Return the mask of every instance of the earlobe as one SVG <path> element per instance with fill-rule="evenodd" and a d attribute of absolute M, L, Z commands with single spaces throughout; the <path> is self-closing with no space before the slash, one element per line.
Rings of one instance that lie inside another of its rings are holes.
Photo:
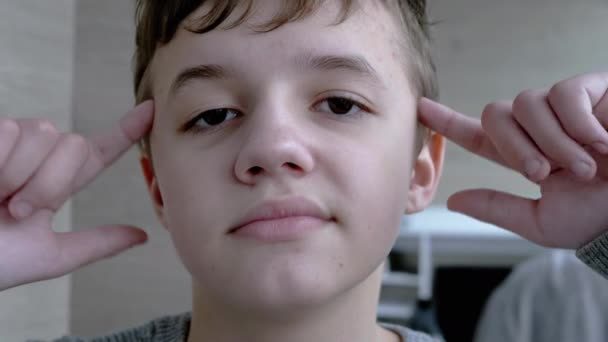
<path fill-rule="evenodd" d="M 445 148 L 445 139 L 440 135 L 433 132 L 427 144 L 423 148 L 419 156 L 414 162 L 413 172 L 410 184 L 408 195 L 407 207 L 405 211 L 406 214 L 413 214 L 422 211 L 430 205 L 435 195 L 442 171 L 443 167 Z"/>
<path fill-rule="evenodd" d="M 146 182 L 147 188 L 153 204 L 156 213 L 163 226 L 167 227 L 164 217 L 164 203 L 152 165 L 151 161 L 148 157 L 142 156 L 140 159 L 140 165 Z"/>

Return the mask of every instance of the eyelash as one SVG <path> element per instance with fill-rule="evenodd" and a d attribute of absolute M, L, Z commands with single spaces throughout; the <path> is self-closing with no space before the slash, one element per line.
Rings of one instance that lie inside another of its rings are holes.
<path fill-rule="evenodd" d="M 199 133 L 209 133 L 222 127 L 227 123 L 225 122 L 214 126 L 208 127 L 201 127 L 196 123 L 203 120 L 204 116 L 209 114 L 215 111 L 225 110 L 233 113 L 237 113 L 237 117 L 243 115 L 238 111 L 233 109 L 225 108 L 217 108 L 202 112 L 197 115 L 192 119 L 185 124 L 181 131 L 186 133 L 190 133 L 194 134 Z"/>
<path fill-rule="evenodd" d="M 203 119 L 205 116 L 215 111 L 224 110 L 232 113 L 236 113 L 237 117 L 243 115 L 238 110 L 227 108 L 217 108 L 201 112 L 183 126 L 182 131 L 183 132 L 195 134 L 200 133 L 210 133 L 224 126 L 226 122 L 221 123 L 217 125 L 209 127 L 202 127 L 195 124 Z M 368 107 L 352 97 L 347 95 L 342 95 L 338 96 L 329 96 L 318 102 L 312 107 L 315 108 L 321 104 L 331 100 L 346 100 L 350 104 L 359 108 L 359 110 L 354 114 L 334 114 L 335 116 L 344 117 L 359 117 L 364 114 L 361 112 L 371 113 Z"/>

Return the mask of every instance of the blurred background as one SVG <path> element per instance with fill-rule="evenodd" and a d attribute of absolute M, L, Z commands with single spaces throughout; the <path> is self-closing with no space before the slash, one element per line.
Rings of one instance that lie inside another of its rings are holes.
<path fill-rule="evenodd" d="M 51 338 L 66 334 L 93 336 L 123 329 L 166 314 L 187 311 L 191 302 L 189 276 L 179 262 L 167 233 L 156 220 L 139 169 L 135 148 L 61 210 L 56 226 L 58 230 L 75 230 L 110 221 L 145 227 L 150 236 L 149 244 L 115 258 L 98 263 L 61 279 L 25 286 L 0 293 L 0 341 L 23 341 L 27 338 Z M 13 117 L 49 117 L 63 130 L 74 130 L 85 135 L 111 124 L 132 106 L 131 58 L 133 51 L 133 0 L 0 0 L 0 113 Z M 438 22 L 435 28 L 435 43 L 442 101 L 460 111 L 478 117 L 485 104 L 496 100 L 510 99 L 523 89 L 544 87 L 579 73 L 607 70 L 608 3 L 604 0 L 458 0 L 429 0 L 431 18 Z M 447 163 L 434 208 L 418 217 L 403 218 L 403 234 L 391 257 L 381 304 L 380 317 L 410 325 L 415 321 L 432 331 L 434 323 L 447 341 L 471 341 L 476 329 L 480 330 L 480 317 L 491 293 L 524 261 L 547 252 L 495 228 L 446 212 L 443 206 L 451 193 L 471 187 L 490 187 L 528 196 L 537 196 L 536 189 L 521 177 L 465 152 L 450 143 L 447 153 Z"/>

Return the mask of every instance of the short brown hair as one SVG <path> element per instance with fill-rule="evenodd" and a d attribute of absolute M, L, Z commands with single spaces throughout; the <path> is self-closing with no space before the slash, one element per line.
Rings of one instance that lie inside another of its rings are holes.
<path fill-rule="evenodd" d="M 233 28 L 243 23 L 250 14 L 254 0 L 174 0 L 170 1 L 152 0 L 136 0 L 136 50 L 133 58 L 134 70 L 134 90 L 137 104 L 152 98 L 149 66 L 158 47 L 169 43 L 174 37 L 183 21 L 203 5 L 210 3 L 210 10 L 203 16 L 184 26 L 190 32 L 202 34 L 214 30 L 227 20 L 240 4 L 245 4 L 244 10 L 237 20 L 230 24 L 228 28 Z M 406 34 L 404 35 L 408 54 L 408 76 L 417 95 L 433 99 L 438 99 L 438 91 L 435 66 L 431 54 L 430 24 L 427 17 L 426 0 L 379 0 L 386 5 L 398 9 L 398 17 Z M 326 0 L 284 0 L 282 9 L 268 22 L 256 28 L 260 32 L 268 32 L 278 28 L 285 24 L 301 19 L 315 12 Z M 336 25 L 346 20 L 357 4 L 357 0 L 342 0 L 342 14 L 337 18 Z M 144 153 L 150 154 L 147 136 L 140 144 Z M 417 135 L 422 135 L 420 128 Z"/>

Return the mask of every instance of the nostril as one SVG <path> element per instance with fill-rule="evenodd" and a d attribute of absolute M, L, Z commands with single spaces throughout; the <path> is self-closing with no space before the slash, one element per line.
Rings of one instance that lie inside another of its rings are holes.
<path fill-rule="evenodd" d="M 287 164 L 286 162 L 287 167 L 291 168 L 289 169 L 299 170 L 300 168 L 299 166 L 293 163 L 289 162 Z"/>
<path fill-rule="evenodd" d="M 255 176 L 256 175 L 260 174 L 263 170 L 261 167 L 257 166 L 250 168 L 250 173 Z"/>

